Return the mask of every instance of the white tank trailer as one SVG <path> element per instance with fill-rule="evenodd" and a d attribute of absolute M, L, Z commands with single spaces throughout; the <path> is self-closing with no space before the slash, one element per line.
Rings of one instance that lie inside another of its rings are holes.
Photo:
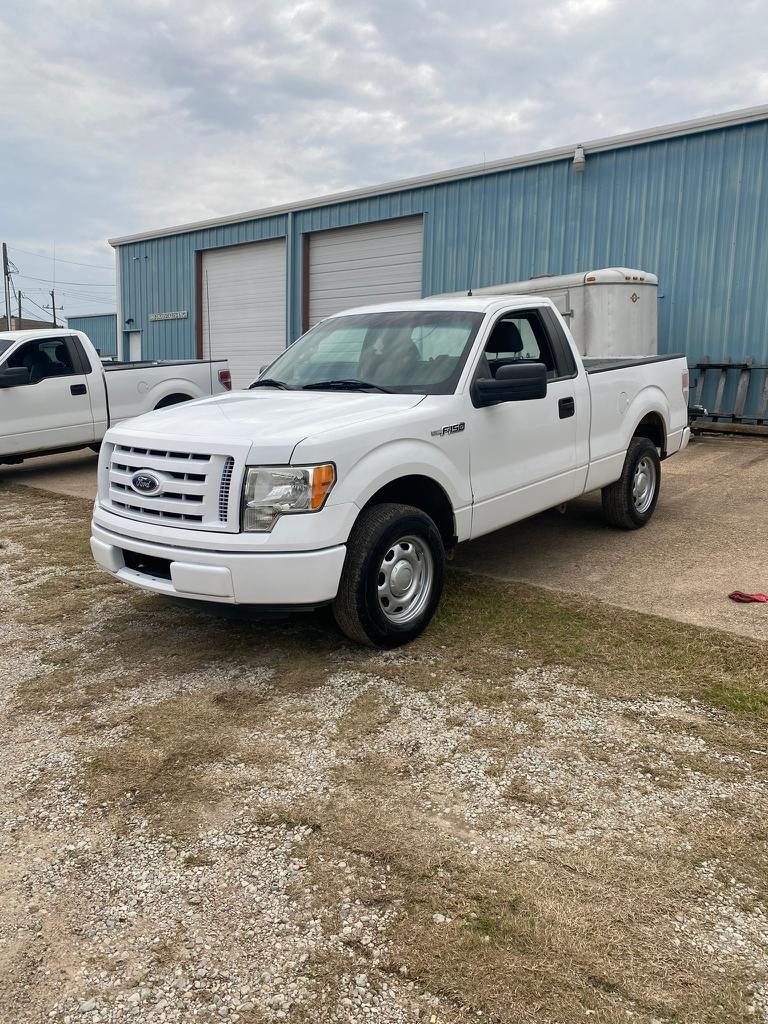
<path fill-rule="evenodd" d="M 658 277 L 652 273 L 628 268 L 613 267 L 557 276 L 542 276 L 523 281 L 472 289 L 473 295 L 515 295 L 528 294 L 550 298 L 567 321 L 579 351 L 585 357 L 651 356 L 657 354 L 657 305 Z"/>

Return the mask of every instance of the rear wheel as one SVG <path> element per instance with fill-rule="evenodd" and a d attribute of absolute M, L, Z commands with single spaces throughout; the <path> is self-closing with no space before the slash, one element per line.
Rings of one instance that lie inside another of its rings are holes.
<path fill-rule="evenodd" d="M 608 524 L 625 529 L 637 529 L 645 525 L 652 517 L 658 498 L 661 479 L 661 464 L 658 452 L 652 441 L 644 437 L 634 437 L 630 443 L 620 479 L 602 490 L 603 512 Z"/>
<path fill-rule="evenodd" d="M 422 511 L 412 506 L 388 503 L 373 506 L 361 513 L 348 542 L 346 559 L 338 593 L 333 605 L 334 617 L 341 630 L 353 641 L 369 646 L 393 647 L 409 642 L 426 628 L 439 602 L 443 587 L 445 550 L 441 536 L 433 520 Z"/>
<path fill-rule="evenodd" d="M 173 394 L 167 396 L 157 403 L 154 411 L 192 400 L 192 396 L 181 394 Z"/>

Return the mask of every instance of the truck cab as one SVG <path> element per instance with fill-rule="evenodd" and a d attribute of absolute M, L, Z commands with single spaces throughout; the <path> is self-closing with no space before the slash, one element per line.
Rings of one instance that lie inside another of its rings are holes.
<path fill-rule="evenodd" d="M 105 393 L 80 336 L 65 330 L 8 332 L 0 337 L 0 452 L 4 454 L 83 447 L 96 443 L 105 430 L 107 419 Z"/>
<path fill-rule="evenodd" d="M 153 410 L 226 390 L 232 386 L 226 360 L 122 363 L 103 364 L 97 351 L 85 333 L 64 328 L 48 329 L 0 333 L 0 462 L 19 462 L 34 456 L 98 446 L 110 424 Z"/>

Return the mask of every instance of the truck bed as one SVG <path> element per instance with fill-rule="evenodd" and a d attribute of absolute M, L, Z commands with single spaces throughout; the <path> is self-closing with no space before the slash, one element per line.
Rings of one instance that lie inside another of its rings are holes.
<path fill-rule="evenodd" d="M 201 365 L 210 365 L 220 363 L 225 363 L 228 361 L 224 358 L 220 359 L 205 360 L 199 359 L 177 360 L 148 360 L 117 362 L 106 362 L 102 361 L 103 368 L 107 372 L 129 369 L 153 367 L 179 366 L 192 364 Z"/>
<path fill-rule="evenodd" d="M 641 357 L 583 357 L 582 361 L 588 374 L 594 374 L 616 369 L 622 369 L 660 362 L 685 358 L 685 353 L 675 353 Z"/>

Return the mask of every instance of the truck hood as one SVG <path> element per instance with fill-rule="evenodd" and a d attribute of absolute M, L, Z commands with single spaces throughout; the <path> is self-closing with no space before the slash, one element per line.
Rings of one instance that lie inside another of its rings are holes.
<path fill-rule="evenodd" d="M 288 462 L 295 446 L 305 439 L 332 429 L 348 428 L 352 431 L 371 420 L 397 415 L 413 408 L 425 399 L 423 395 L 408 395 L 350 392 L 316 392 L 257 390 L 238 392 L 169 407 L 126 421 L 110 431 L 110 439 L 123 443 L 130 438 L 147 440 L 147 447 L 156 447 L 173 439 L 215 444 L 218 449 L 231 443 L 241 450 L 246 446 L 252 446 L 249 461 L 259 460 L 274 464 Z"/>

